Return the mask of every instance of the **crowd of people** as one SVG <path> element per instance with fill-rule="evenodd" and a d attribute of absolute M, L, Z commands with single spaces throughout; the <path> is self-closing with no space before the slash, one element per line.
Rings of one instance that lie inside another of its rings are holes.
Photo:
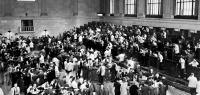
<path fill-rule="evenodd" d="M 141 70 L 141 66 L 152 66 L 158 69 L 163 69 L 168 64 L 163 61 L 165 59 L 173 59 L 179 62 L 175 65 L 178 70 L 180 77 L 186 78 L 186 69 L 187 65 L 198 66 L 200 43 L 190 42 L 180 35 L 180 39 L 172 40 L 168 37 L 168 31 L 159 29 L 154 29 L 149 27 L 137 26 L 124 26 L 101 22 L 92 22 L 80 27 L 75 27 L 69 31 L 65 31 L 61 36 L 57 37 L 46 36 L 40 37 L 22 37 L 22 36 L 12 39 L 1 36 L 0 39 L 0 50 L 1 72 L 3 72 L 3 83 L 12 86 L 10 93 L 13 95 L 19 95 L 23 93 L 27 95 L 101 95 L 166 95 L 167 86 L 163 84 L 165 78 L 161 76 L 152 69 L 147 72 Z M 156 60 L 152 63 L 149 61 L 152 57 Z M 191 57 L 185 57 L 189 55 L 194 55 Z"/>

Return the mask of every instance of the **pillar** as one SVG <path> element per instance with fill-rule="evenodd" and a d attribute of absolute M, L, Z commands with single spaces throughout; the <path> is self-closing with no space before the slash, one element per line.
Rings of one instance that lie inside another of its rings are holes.
<path fill-rule="evenodd" d="M 145 14 L 146 4 L 146 0 L 137 0 L 137 18 L 145 18 Z"/>
<path fill-rule="evenodd" d="M 163 18 L 168 19 L 173 19 L 174 17 L 173 12 L 174 14 L 174 7 L 175 3 L 174 5 L 175 1 L 173 0 L 162 0 L 163 4 L 163 9 L 162 7 L 163 11 Z"/>

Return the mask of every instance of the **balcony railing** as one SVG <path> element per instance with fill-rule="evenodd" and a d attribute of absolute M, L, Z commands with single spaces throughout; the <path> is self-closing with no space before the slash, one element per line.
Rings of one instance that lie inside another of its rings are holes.
<path fill-rule="evenodd" d="M 25 32 L 25 31 L 29 32 L 33 32 L 34 30 L 34 26 L 22 26 L 20 30 L 22 31 L 20 32 Z"/>

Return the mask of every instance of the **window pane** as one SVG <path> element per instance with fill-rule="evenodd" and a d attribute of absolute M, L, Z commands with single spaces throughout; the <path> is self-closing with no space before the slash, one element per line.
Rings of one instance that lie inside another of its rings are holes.
<path fill-rule="evenodd" d="M 197 14 L 196 12 L 195 14 L 195 6 L 196 0 L 176 0 L 176 15 L 181 15 L 185 16 L 183 15 L 188 16 L 193 16 Z"/>
<path fill-rule="evenodd" d="M 110 14 L 114 14 L 114 0 L 110 0 Z"/>
<path fill-rule="evenodd" d="M 136 10 L 136 3 L 135 5 L 136 0 L 125 0 L 125 14 L 136 14 L 135 8 Z"/>
<path fill-rule="evenodd" d="M 160 13 L 161 9 L 161 0 L 147 0 L 147 15 L 161 15 L 161 11 Z"/>

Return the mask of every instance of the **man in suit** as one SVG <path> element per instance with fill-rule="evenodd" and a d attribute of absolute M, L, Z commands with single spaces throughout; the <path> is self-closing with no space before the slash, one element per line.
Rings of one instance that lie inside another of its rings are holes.
<path fill-rule="evenodd" d="M 99 76 L 99 80 L 100 84 L 103 84 L 104 83 L 104 79 L 106 71 L 106 68 L 102 62 L 101 65 L 98 70 Z"/>
<path fill-rule="evenodd" d="M 11 95 L 20 95 L 20 89 L 17 84 L 16 82 L 14 85 L 15 86 L 11 88 Z"/>

